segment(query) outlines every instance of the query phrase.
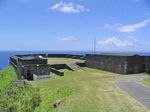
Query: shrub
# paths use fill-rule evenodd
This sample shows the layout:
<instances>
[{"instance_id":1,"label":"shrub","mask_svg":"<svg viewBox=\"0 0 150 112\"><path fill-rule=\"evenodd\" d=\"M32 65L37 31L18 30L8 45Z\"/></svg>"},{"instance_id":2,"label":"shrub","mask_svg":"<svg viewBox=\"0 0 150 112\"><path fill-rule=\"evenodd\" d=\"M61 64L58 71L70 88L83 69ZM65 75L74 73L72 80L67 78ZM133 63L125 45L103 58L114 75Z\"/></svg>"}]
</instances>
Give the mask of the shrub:
<instances>
[{"instance_id":1,"label":"shrub","mask_svg":"<svg viewBox=\"0 0 150 112\"><path fill-rule=\"evenodd\" d=\"M4 91L0 93L0 112L2 111L3 112L34 112L35 108L39 106L41 101L40 94L39 95L39 90L36 88L34 88L30 85L11 85L9 88Z\"/></svg>"}]
</instances>

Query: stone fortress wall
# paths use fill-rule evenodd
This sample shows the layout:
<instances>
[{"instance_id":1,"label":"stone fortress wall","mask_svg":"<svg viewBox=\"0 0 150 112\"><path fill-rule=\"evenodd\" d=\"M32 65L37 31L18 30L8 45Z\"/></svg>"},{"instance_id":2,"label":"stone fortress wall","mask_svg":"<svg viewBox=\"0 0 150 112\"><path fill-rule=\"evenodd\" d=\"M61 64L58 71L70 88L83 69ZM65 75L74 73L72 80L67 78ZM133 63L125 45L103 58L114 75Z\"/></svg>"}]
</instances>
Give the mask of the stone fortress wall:
<instances>
[{"instance_id":1,"label":"stone fortress wall","mask_svg":"<svg viewBox=\"0 0 150 112\"><path fill-rule=\"evenodd\" d=\"M51 73L54 73L60 76L62 76L65 74L62 72L58 70L63 69L69 69L70 71L70 68L68 68L67 64L48 64L46 58L54 57L71 58L76 59L85 60L85 62L77 62L76 65L81 67L85 67L85 66L89 67L103 70L116 73L123 74L129 74L146 72L146 73L150 74L150 56L142 56L135 54L87 54L86 56L82 55L78 55L62 54L28 54L26 55L19 55L11 56L10 59L10 65L12 65L14 67L17 74L18 79L22 79L22 78L26 79L33 80L33 75L41 76L48 75Z\"/></svg>"},{"instance_id":2,"label":"stone fortress wall","mask_svg":"<svg viewBox=\"0 0 150 112\"><path fill-rule=\"evenodd\" d=\"M103 70L112 72L122 74L130 74L137 73L148 72L146 73L150 72L150 70L147 70L150 68L149 64L150 66L150 56L142 56L135 54L87 54L86 57L86 66L89 67Z\"/></svg>"},{"instance_id":3,"label":"stone fortress wall","mask_svg":"<svg viewBox=\"0 0 150 112\"><path fill-rule=\"evenodd\" d=\"M84 60L85 58L85 56L83 55L78 55L62 54L27 54L25 55L19 55L11 56L10 59L10 65L12 65L15 69L18 79L24 79L33 80L33 75L37 75L37 77L40 76L49 75L50 73L54 73L58 75L62 76L65 74L62 72L58 70L60 69L64 69L66 68L67 70L67 65L65 64L54 64L52 65L48 64L47 59L44 58L54 57L58 57L78 59ZM84 67L85 65L85 63L77 63L77 65L80 65L78 66Z\"/></svg>"}]
</instances>

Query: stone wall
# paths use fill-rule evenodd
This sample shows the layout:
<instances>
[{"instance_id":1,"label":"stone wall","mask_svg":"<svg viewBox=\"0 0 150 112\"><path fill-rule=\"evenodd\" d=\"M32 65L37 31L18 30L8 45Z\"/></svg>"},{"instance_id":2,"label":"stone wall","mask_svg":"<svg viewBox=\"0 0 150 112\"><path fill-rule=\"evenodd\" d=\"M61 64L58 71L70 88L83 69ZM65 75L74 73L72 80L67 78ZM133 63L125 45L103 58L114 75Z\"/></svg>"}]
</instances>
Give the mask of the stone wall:
<instances>
[{"instance_id":1,"label":"stone wall","mask_svg":"<svg viewBox=\"0 0 150 112\"><path fill-rule=\"evenodd\" d=\"M145 57L143 56L131 56L133 57L128 57L127 60L127 69L126 74L138 73L142 73L145 72Z\"/></svg>"},{"instance_id":2,"label":"stone wall","mask_svg":"<svg viewBox=\"0 0 150 112\"><path fill-rule=\"evenodd\" d=\"M17 56L13 56L11 57L10 58L10 65L13 65L11 66L16 67L18 63L18 57Z\"/></svg>"},{"instance_id":3,"label":"stone wall","mask_svg":"<svg viewBox=\"0 0 150 112\"><path fill-rule=\"evenodd\" d=\"M23 79L23 78L27 79L30 78L26 76L29 76L29 71L30 73L31 78L29 79L32 79L33 75L33 74L38 75L48 75L50 73L50 69L48 64L47 63L47 59L40 58L35 56L28 55L24 56L26 55L16 55L18 56L14 56L10 57L10 65L12 65L15 69L17 76L18 79Z\"/></svg>"},{"instance_id":4,"label":"stone wall","mask_svg":"<svg viewBox=\"0 0 150 112\"><path fill-rule=\"evenodd\" d=\"M81 67L86 67L86 63L84 61L83 63L77 62L76 64Z\"/></svg>"},{"instance_id":5,"label":"stone wall","mask_svg":"<svg viewBox=\"0 0 150 112\"><path fill-rule=\"evenodd\" d=\"M23 79L23 78L32 80L31 79L33 78L33 74L41 76L39 75L45 75L49 74L49 73L51 69L49 68L55 68L51 70L59 75L63 75L64 74L55 69L66 69L66 65L65 64L61 64L49 65L47 63L47 59L45 59L38 56L49 57L64 57L69 58L82 59L86 58L82 55L78 55L62 54L28 54L24 55L19 55L11 56L10 59L10 65L12 65L15 69L17 76L18 79ZM84 67L85 65L85 63L78 63L79 66ZM29 74L30 72L30 76ZM29 76L31 77L28 77Z\"/></svg>"},{"instance_id":6,"label":"stone wall","mask_svg":"<svg viewBox=\"0 0 150 112\"><path fill-rule=\"evenodd\" d=\"M22 76L24 76L25 79L28 79L28 75L33 75L34 74L38 76L39 74L39 76L42 75L49 75L50 73L50 69L49 65L45 64L36 65L30 64L32 65L27 65L23 67L20 69L20 74L21 72ZM30 72L31 72L31 74L27 73Z\"/></svg>"},{"instance_id":7,"label":"stone wall","mask_svg":"<svg viewBox=\"0 0 150 112\"><path fill-rule=\"evenodd\" d=\"M93 55L86 55L86 66L89 67L103 70L117 73L124 74L125 71L124 70L125 60L127 60L123 57L115 57L109 56Z\"/></svg>"},{"instance_id":8,"label":"stone wall","mask_svg":"<svg viewBox=\"0 0 150 112\"><path fill-rule=\"evenodd\" d=\"M64 76L64 72L62 72L54 68L50 68L50 71L55 74L60 76Z\"/></svg>"},{"instance_id":9,"label":"stone wall","mask_svg":"<svg viewBox=\"0 0 150 112\"><path fill-rule=\"evenodd\" d=\"M54 65L48 65L52 68L59 69L65 69L66 68L66 64L52 64Z\"/></svg>"},{"instance_id":10,"label":"stone wall","mask_svg":"<svg viewBox=\"0 0 150 112\"><path fill-rule=\"evenodd\" d=\"M80 59L85 59L85 56L83 55L77 55L65 54L49 54L46 56L51 57L62 57L67 58Z\"/></svg>"},{"instance_id":11,"label":"stone wall","mask_svg":"<svg viewBox=\"0 0 150 112\"><path fill-rule=\"evenodd\" d=\"M42 59L38 58L32 59L22 59L18 58L18 60L19 64L23 65L32 64L47 64L47 59Z\"/></svg>"},{"instance_id":12,"label":"stone wall","mask_svg":"<svg viewBox=\"0 0 150 112\"><path fill-rule=\"evenodd\" d=\"M141 56L134 55L132 56L125 56L121 55L123 56L103 55L94 55L90 54L92 55L86 55L86 66L88 67L95 68L103 70L112 72L122 74L123 74L140 73L145 71L145 57Z\"/></svg>"},{"instance_id":13,"label":"stone wall","mask_svg":"<svg viewBox=\"0 0 150 112\"><path fill-rule=\"evenodd\" d=\"M150 75L150 56L146 56L145 61L145 69L146 73Z\"/></svg>"},{"instance_id":14,"label":"stone wall","mask_svg":"<svg viewBox=\"0 0 150 112\"><path fill-rule=\"evenodd\" d=\"M65 54L28 54L24 55L17 55L15 56L22 57L33 56L37 56L50 57L61 57L68 58L81 59L85 60L85 55L79 55Z\"/></svg>"},{"instance_id":15,"label":"stone wall","mask_svg":"<svg viewBox=\"0 0 150 112\"><path fill-rule=\"evenodd\" d=\"M48 66L52 67L50 68L61 69L67 69L68 68L66 64L53 64ZM78 63L74 63L81 67L85 67L86 66L85 62L76 62Z\"/></svg>"}]
</instances>

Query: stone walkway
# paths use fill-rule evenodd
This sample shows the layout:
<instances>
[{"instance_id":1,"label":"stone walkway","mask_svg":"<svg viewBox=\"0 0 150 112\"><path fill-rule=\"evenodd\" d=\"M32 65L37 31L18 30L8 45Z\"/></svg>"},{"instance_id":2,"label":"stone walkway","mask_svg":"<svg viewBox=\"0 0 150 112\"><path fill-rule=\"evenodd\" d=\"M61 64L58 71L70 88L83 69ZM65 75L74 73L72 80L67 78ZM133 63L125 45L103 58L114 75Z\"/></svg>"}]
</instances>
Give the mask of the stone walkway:
<instances>
[{"instance_id":1,"label":"stone walkway","mask_svg":"<svg viewBox=\"0 0 150 112\"><path fill-rule=\"evenodd\" d=\"M150 87L147 87L143 85L142 84L140 81L147 77L148 77L148 75L142 76L134 76L136 75L132 76L133 75L129 76L118 79L117 80L116 82L120 89L121 89L127 93L128 95L132 97L139 102L145 106L146 108L150 110Z\"/></svg>"}]
</instances>

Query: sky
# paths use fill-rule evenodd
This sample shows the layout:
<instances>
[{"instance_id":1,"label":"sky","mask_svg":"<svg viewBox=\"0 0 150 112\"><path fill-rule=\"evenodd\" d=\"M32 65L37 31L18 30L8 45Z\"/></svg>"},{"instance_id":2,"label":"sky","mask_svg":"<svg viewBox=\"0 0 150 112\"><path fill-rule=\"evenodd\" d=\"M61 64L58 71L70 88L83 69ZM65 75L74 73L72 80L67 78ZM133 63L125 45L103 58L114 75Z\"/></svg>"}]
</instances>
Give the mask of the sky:
<instances>
[{"instance_id":1,"label":"sky","mask_svg":"<svg viewBox=\"0 0 150 112\"><path fill-rule=\"evenodd\" d=\"M34 50L65 51L93 51L94 41L96 44L96 51L129 51L150 52L150 0L0 0L0 51L17 50L23 50L30 51Z\"/></svg>"}]
</instances>

